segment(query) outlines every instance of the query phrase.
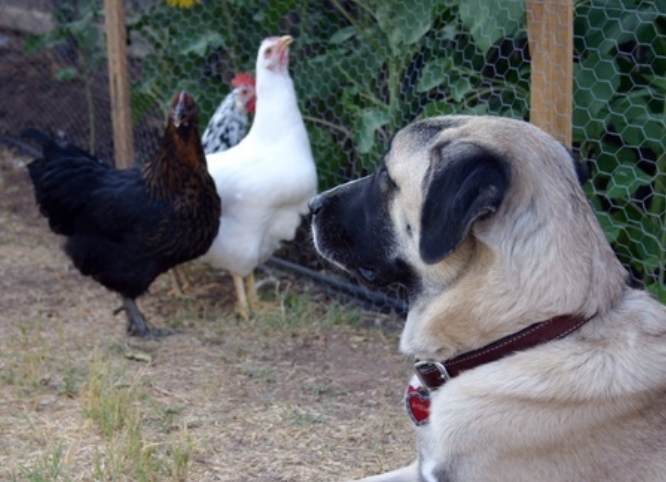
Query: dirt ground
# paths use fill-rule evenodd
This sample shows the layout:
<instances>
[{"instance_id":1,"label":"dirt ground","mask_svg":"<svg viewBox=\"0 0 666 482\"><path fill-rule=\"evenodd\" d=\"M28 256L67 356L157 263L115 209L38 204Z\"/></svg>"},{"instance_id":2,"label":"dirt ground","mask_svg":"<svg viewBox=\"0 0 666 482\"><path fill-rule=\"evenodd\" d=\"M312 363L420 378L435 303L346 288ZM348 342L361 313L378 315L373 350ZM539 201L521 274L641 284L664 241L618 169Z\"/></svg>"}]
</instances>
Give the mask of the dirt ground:
<instances>
[{"instance_id":1,"label":"dirt ground","mask_svg":"<svg viewBox=\"0 0 666 482\"><path fill-rule=\"evenodd\" d=\"M381 327L391 323L380 315L342 307L314 285L277 272L264 272L259 278L276 278L262 292L263 306L250 322L239 321L233 314L233 291L229 278L196 262L184 266L193 286L181 297L173 297L171 277L164 275L154 282L150 293L138 301L151 324L178 330L178 334L154 342L126 338L124 314L113 315L119 298L74 270L60 249L62 239L52 234L35 206L25 164L26 159L0 147L0 480L45 480L330 481L361 477L407 464L414 453L412 428L402 407L402 394L411 366L398 352L396 330ZM138 414L139 448L123 447L119 434L129 423L116 425L109 433L93 414L94 406L131 390L139 395L129 399L130 412ZM106 370L114 375L109 391L95 398L94 379ZM147 454L154 468L143 470L127 461L138 452Z\"/></svg>"}]
</instances>

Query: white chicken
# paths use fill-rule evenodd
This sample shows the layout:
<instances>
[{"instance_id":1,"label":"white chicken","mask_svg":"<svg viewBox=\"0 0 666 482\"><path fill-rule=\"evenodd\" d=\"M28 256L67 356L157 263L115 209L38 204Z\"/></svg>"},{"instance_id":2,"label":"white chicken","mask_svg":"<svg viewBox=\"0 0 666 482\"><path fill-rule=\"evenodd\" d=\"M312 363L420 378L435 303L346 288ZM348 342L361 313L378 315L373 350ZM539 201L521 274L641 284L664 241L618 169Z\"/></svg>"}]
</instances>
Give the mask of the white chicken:
<instances>
[{"instance_id":1,"label":"white chicken","mask_svg":"<svg viewBox=\"0 0 666 482\"><path fill-rule=\"evenodd\" d=\"M279 246L281 241L293 239L302 218L308 211L307 203L317 192L317 174L306 129L298 106L293 82L288 72L289 46L294 40L291 36L265 38L260 47L256 64L256 110L253 123L246 137L237 145L223 152L207 155L208 169L215 182L223 206L220 226L217 236L202 260L216 267L228 270L232 276L237 296L239 315L246 320L249 316L250 304L257 299L253 273L255 268L264 262Z\"/></svg>"}]
</instances>

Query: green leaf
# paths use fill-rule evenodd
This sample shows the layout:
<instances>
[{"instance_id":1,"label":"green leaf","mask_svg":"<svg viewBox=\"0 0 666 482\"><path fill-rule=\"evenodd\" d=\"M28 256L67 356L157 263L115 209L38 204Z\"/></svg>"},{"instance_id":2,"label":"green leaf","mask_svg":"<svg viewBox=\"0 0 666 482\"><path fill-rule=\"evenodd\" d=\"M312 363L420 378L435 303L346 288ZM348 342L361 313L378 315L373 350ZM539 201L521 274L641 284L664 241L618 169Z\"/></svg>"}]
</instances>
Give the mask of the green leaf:
<instances>
[{"instance_id":1,"label":"green leaf","mask_svg":"<svg viewBox=\"0 0 666 482\"><path fill-rule=\"evenodd\" d=\"M662 304L666 304L666 287L659 283L652 283L646 287L647 291L653 294Z\"/></svg>"},{"instance_id":2,"label":"green leaf","mask_svg":"<svg viewBox=\"0 0 666 482\"><path fill-rule=\"evenodd\" d=\"M45 48L51 48L56 46L63 42L63 36L58 35L58 31L54 30L42 35L28 35L24 41L23 46L23 50L27 56Z\"/></svg>"},{"instance_id":3,"label":"green leaf","mask_svg":"<svg viewBox=\"0 0 666 482\"><path fill-rule=\"evenodd\" d=\"M340 106L344 109L346 113L354 115L359 111L359 102L358 95L361 90L359 86L350 86L343 88L342 93L340 99Z\"/></svg>"},{"instance_id":4,"label":"green leaf","mask_svg":"<svg viewBox=\"0 0 666 482\"><path fill-rule=\"evenodd\" d=\"M344 43L347 40L353 37L356 33L356 29L352 26L344 28L339 30L329 39L329 43L335 45Z\"/></svg>"},{"instance_id":5,"label":"green leaf","mask_svg":"<svg viewBox=\"0 0 666 482\"><path fill-rule=\"evenodd\" d=\"M100 49L101 40L100 31L98 28L93 25L89 25L88 28L82 30L76 37L79 48L86 52L87 56L89 57ZM100 57L104 57L101 54Z\"/></svg>"},{"instance_id":6,"label":"green leaf","mask_svg":"<svg viewBox=\"0 0 666 482\"><path fill-rule=\"evenodd\" d=\"M79 19L70 22L64 25L71 35L78 37L81 35L86 35L86 31L92 27L93 16L92 12L88 12L80 17Z\"/></svg>"},{"instance_id":7,"label":"green leaf","mask_svg":"<svg viewBox=\"0 0 666 482\"><path fill-rule=\"evenodd\" d=\"M464 100L467 94L474 90L474 86L472 82L469 77L464 75L460 75L450 81L449 86L450 91L451 95L456 102L460 102Z\"/></svg>"},{"instance_id":8,"label":"green leaf","mask_svg":"<svg viewBox=\"0 0 666 482\"><path fill-rule=\"evenodd\" d=\"M617 73L619 70L613 58L606 56L600 56L598 52L593 52L580 63L574 66L574 105L579 108L589 111L589 117L593 119L598 118L597 115L603 108L608 106L620 83L620 79Z\"/></svg>"},{"instance_id":9,"label":"green leaf","mask_svg":"<svg viewBox=\"0 0 666 482\"><path fill-rule=\"evenodd\" d=\"M612 39L615 45L621 45L627 42L631 42L636 40L641 29L652 26L659 16L649 7L639 9L631 9L623 8L615 11L621 14L616 18L612 18L606 23L601 25L601 32L605 39Z\"/></svg>"},{"instance_id":10,"label":"green leaf","mask_svg":"<svg viewBox=\"0 0 666 482\"><path fill-rule=\"evenodd\" d=\"M609 121L620 135L625 145L640 148L649 147L660 153L663 148L663 140L666 136L666 113L652 113L649 104L652 94L646 89L636 89L638 90L620 98L612 105L613 111Z\"/></svg>"},{"instance_id":11,"label":"green leaf","mask_svg":"<svg viewBox=\"0 0 666 482\"><path fill-rule=\"evenodd\" d=\"M376 137L375 134L378 129L387 124L390 120L390 116L386 108L368 108L361 111L356 119L354 136L358 151L361 153L367 153L371 151L375 144Z\"/></svg>"},{"instance_id":12,"label":"green leaf","mask_svg":"<svg viewBox=\"0 0 666 482\"><path fill-rule=\"evenodd\" d=\"M614 170L611 176L606 192L606 196L611 199L629 199L636 191L639 187L649 185L652 179L650 176L634 164L623 163Z\"/></svg>"},{"instance_id":13,"label":"green leaf","mask_svg":"<svg viewBox=\"0 0 666 482\"><path fill-rule=\"evenodd\" d=\"M487 104L483 103L476 104L478 105L467 107L469 106L464 106L460 113L460 114L471 115L488 115L488 108Z\"/></svg>"},{"instance_id":14,"label":"green leaf","mask_svg":"<svg viewBox=\"0 0 666 482\"><path fill-rule=\"evenodd\" d=\"M578 2L583 6L576 9L576 21L581 26L575 30L584 38L585 47L591 51L595 51L601 54L607 54L617 47L618 43L618 37L622 32L622 17L628 17L629 10L622 0L604 0L603 5L598 2L591 2L591 5L586 5L582 2ZM634 32L635 28L624 33Z\"/></svg>"},{"instance_id":15,"label":"green leaf","mask_svg":"<svg viewBox=\"0 0 666 482\"><path fill-rule=\"evenodd\" d=\"M349 55L340 56L339 61L339 67L346 80L353 79L356 84L368 88L369 84L369 80L375 78L385 59L369 45L364 44L353 50ZM371 30L367 35L371 35Z\"/></svg>"},{"instance_id":16,"label":"green leaf","mask_svg":"<svg viewBox=\"0 0 666 482\"><path fill-rule=\"evenodd\" d=\"M446 79L446 75L451 69L453 62L451 58L448 57L444 58L437 58L427 63L424 67L422 71L415 90L419 93L424 93L442 84Z\"/></svg>"},{"instance_id":17,"label":"green leaf","mask_svg":"<svg viewBox=\"0 0 666 482\"><path fill-rule=\"evenodd\" d=\"M198 109L200 113L201 129L200 134L202 134L210 119L210 117L230 91L231 87L229 85L221 83L218 79L212 78L205 78L201 79L197 79L189 85L183 83L181 88L187 89L197 102Z\"/></svg>"},{"instance_id":18,"label":"green leaf","mask_svg":"<svg viewBox=\"0 0 666 482\"><path fill-rule=\"evenodd\" d=\"M325 98L332 93L337 92L347 81L340 68L340 55L337 51L330 54L324 54L304 60L300 65L294 76L294 81L296 89L299 95L299 99L303 101Z\"/></svg>"},{"instance_id":19,"label":"green leaf","mask_svg":"<svg viewBox=\"0 0 666 482\"><path fill-rule=\"evenodd\" d=\"M655 74L646 74L645 77L651 83L653 87L659 88L662 92L666 92L666 76L663 75L659 76Z\"/></svg>"},{"instance_id":20,"label":"green leaf","mask_svg":"<svg viewBox=\"0 0 666 482\"><path fill-rule=\"evenodd\" d=\"M352 51L347 49L335 49L325 54L303 60L294 74L294 80L300 101L326 98L339 95L342 88L352 85L360 89L372 90L372 87L368 80L376 77L384 59L367 44L363 44L359 48Z\"/></svg>"},{"instance_id":21,"label":"green leaf","mask_svg":"<svg viewBox=\"0 0 666 482\"><path fill-rule=\"evenodd\" d=\"M182 46L181 52L186 55L193 54L199 57L205 57L210 51L224 46L224 39L218 32L206 32L205 34L192 37L191 42Z\"/></svg>"},{"instance_id":22,"label":"green leaf","mask_svg":"<svg viewBox=\"0 0 666 482\"><path fill-rule=\"evenodd\" d=\"M385 0L379 3L375 13L377 21L381 28L386 34L393 51L398 53L400 46L411 45L419 41L431 28L433 7L438 4L439 0Z\"/></svg>"},{"instance_id":23,"label":"green leaf","mask_svg":"<svg viewBox=\"0 0 666 482\"><path fill-rule=\"evenodd\" d=\"M597 52L591 52L584 60L574 66L574 88L573 131L575 140L595 139L601 137L606 130L605 119L607 112L620 84L620 78L617 74L618 68L613 58L605 55L601 55Z\"/></svg>"},{"instance_id":24,"label":"green leaf","mask_svg":"<svg viewBox=\"0 0 666 482\"><path fill-rule=\"evenodd\" d=\"M638 226L631 226L626 230L633 243L632 252L638 265L642 267L644 273L650 273L661 266L661 254L666 247L661 246L660 240L661 230L660 223L655 221L646 215L641 221Z\"/></svg>"},{"instance_id":25,"label":"green leaf","mask_svg":"<svg viewBox=\"0 0 666 482\"><path fill-rule=\"evenodd\" d=\"M290 12L297 11L298 4L298 0L269 0L266 2L262 2L261 10L257 9L257 14L256 19L259 20L259 14L261 14L260 22L268 32L276 32L280 31L280 22L284 20Z\"/></svg>"},{"instance_id":26,"label":"green leaf","mask_svg":"<svg viewBox=\"0 0 666 482\"><path fill-rule=\"evenodd\" d=\"M436 101L428 104L424 107L419 116L419 119L423 119L436 116L456 114L455 106L452 104L440 101Z\"/></svg>"},{"instance_id":27,"label":"green leaf","mask_svg":"<svg viewBox=\"0 0 666 482\"><path fill-rule=\"evenodd\" d=\"M463 24L470 32L483 56L499 39L512 37L524 23L525 15L525 2L514 0L460 0L459 13Z\"/></svg>"},{"instance_id":28,"label":"green leaf","mask_svg":"<svg viewBox=\"0 0 666 482\"><path fill-rule=\"evenodd\" d=\"M133 126L135 125L161 101L151 92L152 83L145 82L140 85L132 85L130 91L131 114Z\"/></svg>"},{"instance_id":29,"label":"green leaf","mask_svg":"<svg viewBox=\"0 0 666 482\"><path fill-rule=\"evenodd\" d=\"M603 121L592 116L590 110L582 106L574 105L572 117L572 128L574 141L580 142L584 142L589 139L599 139L605 131L605 126Z\"/></svg>"},{"instance_id":30,"label":"green leaf","mask_svg":"<svg viewBox=\"0 0 666 482\"><path fill-rule=\"evenodd\" d=\"M381 161L381 153L373 151L366 153L359 153L357 157L357 163L355 163L355 171L362 176L375 171Z\"/></svg>"},{"instance_id":31,"label":"green leaf","mask_svg":"<svg viewBox=\"0 0 666 482\"><path fill-rule=\"evenodd\" d=\"M453 41L460 33L458 24L452 23L446 25L437 32L436 37L437 41L440 42Z\"/></svg>"},{"instance_id":32,"label":"green leaf","mask_svg":"<svg viewBox=\"0 0 666 482\"><path fill-rule=\"evenodd\" d=\"M636 158L634 150L624 147L619 147L612 143L602 142L599 145L599 151L595 158L595 162L594 162L597 175L609 177L618 167L621 163L633 164L636 162Z\"/></svg>"},{"instance_id":33,"label":"green leaf","mask_svg":"<svg viewBox=\"0 0 666 482\"><path fill-rule=\"evenodd\" d=\"M619 135L620 134L625 145L640 148L651 147L658 151L663 150L663 140L666 133L665 121L666 117L663 113L652 114L646 98L650 96L648 91L643 96L631 95L620 97L612 104L612 112L607 121Z\"/></svg>"},{"instance_id":34,"label":"green leaf","mask_svg":"<svg viewBox=\"0 0 666 482\"><path fill-rule=\"evenodd\" d=\"M321 128L316 124L308 123L308 131L313 152L317 166L320 189L328 189L340 184L343 180L341 174L344 170L343 162L348 162L342 150L340 143L336 141L332 135L330 130Z\"/></svg>"},{"instance_id":35,"label":"green leaf","mask_svg":"<svg viewBox=\"0 0 666 482\"><path fill-rule=\"evenodd\" d=\"M510 108L505 108L500 111L499 115L502 117L512 118L515 119L522 120L526 119L527 109L523 109L519 107L508 107Z\"/></svg>"},{"instance_id":36,"label":"green leaf","mask_svg":"<svg viewBox=\"0 0 666 482\"><path fill-rule=\"evenodd\" d=\"M78 71L74 68L68 67L70 68L62 68L57 71L55 75L56 81L61 82L66 82L74 79L78 76Z\"/></svg>"},{"instance_id":37,"label":"green leaf","mask_svg":"<svg viewBox=\"0 0 666 482\"><path fill-rule=\"evenodd\" d=\"M622 229L618 222L607 212L603 211L596 211L596 215L599 222L609 242L613 243L613 242L617 241Z\"/></svg>"},{"instance_id":38,"label":"green leaf","mask_svg":"<svg viewBox=\"0 0 666 482\"><path fill-rule=\"evenodd\" d=\"M637 119L639 122L643 120L643 134L646 144L652 148L656 152L660 152L664 147L664 140L666 137L666 113L654 114L646 113L644 119Z\"/></svg>"}]
</instances>

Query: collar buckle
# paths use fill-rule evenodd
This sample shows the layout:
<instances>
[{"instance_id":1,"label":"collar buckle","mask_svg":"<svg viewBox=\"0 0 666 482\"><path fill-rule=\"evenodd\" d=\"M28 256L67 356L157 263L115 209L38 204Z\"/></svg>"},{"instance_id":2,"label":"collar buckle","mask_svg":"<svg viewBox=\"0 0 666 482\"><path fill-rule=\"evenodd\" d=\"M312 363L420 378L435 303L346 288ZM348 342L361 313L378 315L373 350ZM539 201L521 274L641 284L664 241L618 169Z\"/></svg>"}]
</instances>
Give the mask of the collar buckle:
<instances>
[{"instance_id":1,"label":"collar buckle","mask_svg":"<svg viewBox=\"0 0 666 482\"><path fill-rule=\"evenodd\" d=\"M531 325L516 333L509 335L481 348L461 354L453 358L441 362L435 361L415 361L415 372L423 387L431 392L436 390L446 383L449 379L458 375L462 372L476 367L480 365L498 360L517 351L530 349L545 343L563 338L579 328L590 319L572 315L562 315Z\"/></svg>"},{"instance_id":2,"label":"collar buckle","mask_svg":"<svg viewBox=\"0 0 666 482\"><path fill-rule=\"evenodd\" d=\"M417 361L414 366L415 372L422 385L429 391L434 391L446 383L451 377L444 364L436 361Z\"/></svg>"}]
</instances>

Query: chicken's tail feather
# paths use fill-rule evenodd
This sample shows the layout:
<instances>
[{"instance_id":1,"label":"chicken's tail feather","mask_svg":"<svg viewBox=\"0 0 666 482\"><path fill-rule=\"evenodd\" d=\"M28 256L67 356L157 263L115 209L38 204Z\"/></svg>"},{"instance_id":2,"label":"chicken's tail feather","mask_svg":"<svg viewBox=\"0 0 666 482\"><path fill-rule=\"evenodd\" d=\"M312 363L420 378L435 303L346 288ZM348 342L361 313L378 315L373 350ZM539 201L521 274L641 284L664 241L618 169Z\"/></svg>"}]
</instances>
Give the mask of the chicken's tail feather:
<instances>
[{"instance_id":1,"label":"chicken's tail feather","mask_svg":"<svg viewBox=\"0 0 666 482\"><path fill-rule=\"evenodd\" d=\"M58 234L70 235L75 232L78 221L87 204L90 194L102 185L103 179L109 168L82 149L70 144L62 145L46 134L36 129L29 128L23 131L21 135L37 142L42 146L43 155L26 165L34 188L35 199L42 214L48 218L51 229Z\"/></svg>"},{"instance_id":2,"label":"chicken's tail feather","mask_svg":"<svg viewBox=\"0 0 666 482\"><path fill-rule=\"evenodd\" d=\"M75 145L69 143L61 144L44 132L34 128L26 128L21 133L21 137L34 140L42 146L43 157L46 162L53 160L65 158L83 158L97 162L101 162L100 160L83 149Z\"/></svg>"},{"instance_id":3,"label":"chicken's tail feather","mask_svg":"<svg viewBox=\"0 0 666 482\"><path fill-rule=\"evenodd\" d=\"M25 128L20 134L22 138L26 138L34 140L43 146L56 142L53 139L43 132L37 129L33 128Z\"/></svg>"}]
</instances>

